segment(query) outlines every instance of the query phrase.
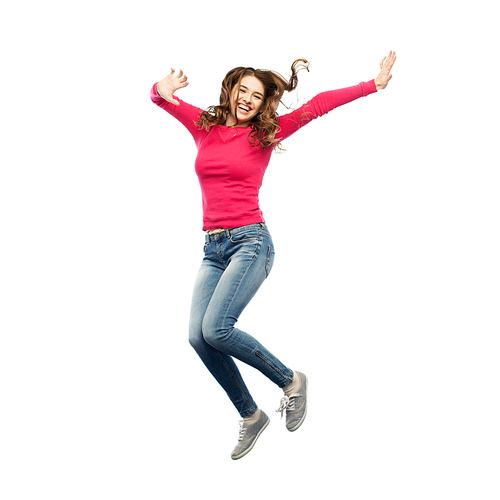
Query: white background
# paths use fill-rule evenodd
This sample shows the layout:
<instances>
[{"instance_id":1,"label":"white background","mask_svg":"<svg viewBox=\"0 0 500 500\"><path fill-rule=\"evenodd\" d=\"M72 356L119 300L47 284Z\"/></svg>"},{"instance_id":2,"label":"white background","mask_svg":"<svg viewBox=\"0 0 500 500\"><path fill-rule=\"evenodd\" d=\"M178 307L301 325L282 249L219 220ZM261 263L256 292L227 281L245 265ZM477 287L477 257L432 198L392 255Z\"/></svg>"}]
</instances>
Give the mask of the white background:
<instances>
[{"instance_id":1,"label":"white background","mask_svg":"<svg viewBox=\"0 0 500 500\"><path fill-rule=\"evenodd\" d=\"M194 499L208 494L222 499L285 498L380 499L498 499L500 495L499 314L500 295L498 38L493 2L367 2L146 2L21 2L2 9L0 236L1 240L0 453L2 499ZM278 252L271 276L241 318L239 326L258 338L288 366L308 373L310 383L309 415L301 430L290 434L276 412L282 392L254 369L239 364L253 396L273 420L252 452L237 463L229 458L238 436L238 414L187 342L190 291L203 253L201 198L193 165L196 152L192 138L180 124L149 101L149 89L173 67L186 71L192 83L178 95L201 109L218 102L221 82L228 69L243 65L276 70L288 77L291 63L300 56L311 60L311 73L299 73L299 91L285 98L297 107L321 91L353 85L377 77L380 60L393 48L399 55L387 90L355 101L308 125L284 144L287 152L272 158L261 192L261 204Z\"/></svg>"}]
</instances>

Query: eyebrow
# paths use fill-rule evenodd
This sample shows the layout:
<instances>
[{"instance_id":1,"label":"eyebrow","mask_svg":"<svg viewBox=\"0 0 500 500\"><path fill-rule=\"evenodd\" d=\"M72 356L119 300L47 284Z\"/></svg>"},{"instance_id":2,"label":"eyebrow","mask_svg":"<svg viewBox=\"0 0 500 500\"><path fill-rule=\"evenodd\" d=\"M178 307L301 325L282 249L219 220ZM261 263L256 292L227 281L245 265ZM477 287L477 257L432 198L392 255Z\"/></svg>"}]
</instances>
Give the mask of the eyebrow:
<instances>
[{"instance_id":1,"label":"eyebrow","mask_svg":"<svg viewBox=\"0 0 500 500\"><path fill-rule=\"evenodd\" d=\"M258 94L262 97L264 97L264 95L262 93L255 91L254 94ZM246 86L242 85L240 85L240 88L245 88L243 89L248 90L248 88Z\"/></svg>"}]
</instances>

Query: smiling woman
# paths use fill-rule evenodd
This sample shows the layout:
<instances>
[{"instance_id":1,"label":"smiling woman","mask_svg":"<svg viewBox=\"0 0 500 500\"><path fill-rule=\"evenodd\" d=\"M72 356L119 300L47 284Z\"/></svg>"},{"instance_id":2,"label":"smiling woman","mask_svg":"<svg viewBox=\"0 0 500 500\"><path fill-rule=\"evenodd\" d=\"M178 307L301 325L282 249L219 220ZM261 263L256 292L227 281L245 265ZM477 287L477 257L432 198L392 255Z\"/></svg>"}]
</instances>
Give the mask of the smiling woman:
<instances>
[{"instance_id":1,"label":"smiling woman","mask_svg":"<svg viewBox=\"0 0 500 500\"><path fill-rule=\"evenodd\" d=\"M273 150L284 140L314 119L342 105L385 88L391 77L390 71L395 61L395 52L381 61L381 71L377 78L348 88L323 92L298 109L280 117L276 110L284 92L294 90L297 84L297 72L309 64L302 58L293 63L290 81L273 71L239 67L230 71L223 80L219 105L203 110L174 97L174 92L189 85L182 71L175 77L175 71L153 86L150 95L153 102L179 120L192 134L198 149L195 166L202 192L205 238L204 255L193 292L189 327L189 341L207 368L224 389L242 418L238 443L231 456L235 460L247 455L269 423L269 418L256 404L242 378L234 358L256 368L285 392L277 411L286 413L286 428L292 432L301 426L307 414L308 379L303 373L291 370L252 336L235 327L238 318L271 272L275 254L273 241L259 206L259 190Z\"/></svg>"},{"instance_id":2,"label":"smiling woman","mask_svg":"<svg viewBox=\"0 0 500 500\"><path fill-rule=\"evenodd\" d=\"M248 136L253 145L259 145L265 148L271 146L281 147L280 141L276 140L276 134L279 128L278 117L276 111L285 91L291 92L296 88L298 81L297 73L302 69L308 70L309 64L306 59L297 59L291 66L291 78L287 80L277 72L269 70L256 69L249 67L238 67L228 72L222 83L219 106L212 106L202 115L196 124L208 131L211 125L219 125L243 127L251 126L252 130Z\"/></svg>"}]
</instances>

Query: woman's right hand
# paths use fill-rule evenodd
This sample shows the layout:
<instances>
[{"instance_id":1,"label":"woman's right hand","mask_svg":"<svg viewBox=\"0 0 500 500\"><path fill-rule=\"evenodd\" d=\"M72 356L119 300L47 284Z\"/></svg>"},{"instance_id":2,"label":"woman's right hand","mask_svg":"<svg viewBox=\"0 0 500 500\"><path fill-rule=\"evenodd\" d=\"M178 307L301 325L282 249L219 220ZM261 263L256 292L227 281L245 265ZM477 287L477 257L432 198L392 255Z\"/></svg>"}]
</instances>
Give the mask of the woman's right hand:
<instances>
[{"instance_id":1,"label":"woman's right hand","mask_svg":"<svg viewBox=\"0 0 500 500\"><path fill-rule=\"evenodd\" d=\"M165 100L174 104L178 106L180 103L172 97L173 95L178 89L186 87L189 84L187 76L186 77L181 69L178 75L174 75L175 71L172 67L171 69L171 73L157 84L157 88L158 92Z\"/></svg>"}]
</instances>

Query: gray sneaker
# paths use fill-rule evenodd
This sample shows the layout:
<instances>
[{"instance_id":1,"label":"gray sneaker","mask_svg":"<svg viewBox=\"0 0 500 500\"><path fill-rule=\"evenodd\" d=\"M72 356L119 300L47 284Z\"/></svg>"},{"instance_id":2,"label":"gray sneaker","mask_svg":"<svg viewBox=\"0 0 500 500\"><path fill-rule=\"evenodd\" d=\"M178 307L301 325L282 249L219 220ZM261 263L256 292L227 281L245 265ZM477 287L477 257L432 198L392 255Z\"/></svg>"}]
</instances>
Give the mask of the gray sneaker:
<instances>
[{"instance_id":1,"label":"gray sneaker","mask_svg":"<svg viewBox=\"0 0 500 500\"><path fill-rule=\"evenodd\" d=\"M241 458L251 451L255 444L258 438L268 425L269 425L270 421L269 417L261 410L261 414L259 420L254 424L247 426L244 424L244 420L240 421L239 439L237 444L231 455L232 460L236 460Z\"/></svg>"},{"instance_id":2,"label":"gray sneaker","mask_svg":"<svg viewBox=\"0 0 500 500\"><path fill-rule=\"evenodd\" d=\"M281 417L283 417L283 412L286 411L286 426L289 431L292 432L298 429L302 424L305 419L307 412L307 392L308 380L305 374L297 371L296 374L299 375L301 385L299 391L288 396L285 395L280 402L280 406L277 412L281 412Z\"/></svg>"}]
</instances>

